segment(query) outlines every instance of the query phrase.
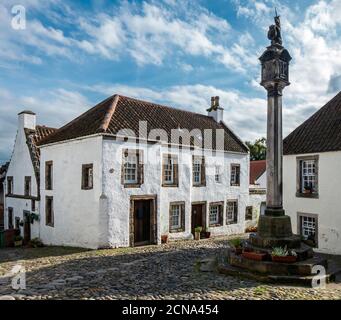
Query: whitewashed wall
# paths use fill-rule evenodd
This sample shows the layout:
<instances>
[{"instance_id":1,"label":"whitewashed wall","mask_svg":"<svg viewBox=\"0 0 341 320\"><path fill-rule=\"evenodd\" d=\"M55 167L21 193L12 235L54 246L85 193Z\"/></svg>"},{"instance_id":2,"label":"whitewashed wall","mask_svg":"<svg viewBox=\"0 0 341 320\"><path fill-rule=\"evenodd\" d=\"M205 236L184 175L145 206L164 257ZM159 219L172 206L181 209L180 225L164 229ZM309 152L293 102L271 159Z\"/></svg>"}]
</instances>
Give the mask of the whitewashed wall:
<instances>
[{"instance_id":1,"label":"whitewashed wall","mask_svg":"<svg viewBox=\"0 0 341 320\"><path fill-rule=\"evenodd\" d=\"M163 153L177 153L175 149L169 150L159 144L145 144L138 148L144 151L144 156L149 155L149 159L155 160L153 164L145 165L144 174L144 184L139 188L122 188L121 181L121 168L122 150L128 148L135 148L133 143L104 139L103 144L103 178L104 192L107 203L109 222L109 245L116 247L129 245L129 221L130 199L131 195L150 195L157 194L157 200L158 242L160 243L162 234L169 233L169 202L184 201L186 215L184 232L169 234L171 240L192 238L191 229L191 202L207 201L207 208L206 217L208 226L209 203L224 201L224 226L210 228L212 236L244 232L245 209L248 201L248 187L249 171L248 156L230 153L224 155L223 162L222 183L217 184L214 180L214 167L215 159L206 153L207 177L207 187L192 187L192 152L187 149L183 149L179 158L179 188L173 188L161 187L161 161ZM239 219L238 224L226 225L226 203L227 199L238 200L239 210ZM230 187L230 163L239 163L241 167L241 187Z\"/></svg>"},{"instance_id":2,"label":"whitewashed wall","mask_svg":"<svg viewBox=\"0 0 341 320\"><path fill-rule=\"evenodd\" d=\"M26 137L24 127L31 129L35 129L35 115L21 114L18 120L18 128L14 146L4 185L5 195L7 192L7 176L13 176L13 194L23 196L24 194L24 188L25 176L31 176L31 194L34 198L38 196L37 183L32 161L26 141ZM23 214L24 211L32 212L31 209L31 200L9 197L5 197L5 229L8 229L8 207L13 207L13 222L15 225L15 218L18 217L22 220L24 219ZM31 238L39 237L39 222L34 222L31 226ZM36 201L36 209L35 213L39 213L39 202ZM21 226L21 236L25 235Z\"/></svg>"},{"instance_id":3,"label":"whitewashed wall","mask_svg":"<svg viewBox=\"0 0 341 320\"><path fill-rule=\"evenodd\" d=\"M45 208L45 195L54 197L54 228L45 225L45 213L41 220L41 238L46 244L77 246L90 248L107 247L122 247L129 246L129 227L130 197L141 195L157 195L157 239L160 244L162 234L168 234L169 228L169 203L175 201L185 201L186 207L185 232L170 234L170 240L192 238L191 229L191 202L207 201L207 210L206 214L208 226L209 203L224 201L224 226L210 228L212 236L244 232L245 209L248 201L249 160L248 155L225 153L222 162L223 169L222 176L222 183L217 184L214 180L214 158L207 154L206 159L207 187L192 188L192 152L184 149L179 159L179 188L161 188L161 165L162 153L175 153L176 149L170 151L159 144L141 144L137 147L144 151L144 160L153 160L144 166L144 184L139 188L123 188L121 181L121 173L122 153L123 149L136 148L134 143L99 137L94 137L42 147L41 152L41 208ZM81 172L82 164L94 163L94 190L81 190ZM226 215L226 203L227 199L238 200L239 210L239 224L225 225ZM239 163L241 168L241 187L230 187L230 163ZM44 183L45 177L44 162L53 160L53 191L44 190Z\"/></svg>"},{"instance_id":4,"label":"whitewashed wall","mask_svg":"<svg viewBox=\"0 0 341 320\"><path fill-rule=\"evenodd\" d=\"M318 242L319 246L317 250L322 252L336 254L341 254L341 191L340 187L341 175L341 152L326 152L324 153L319 153L319 171L318 175L319 185L319 199L302 198L296 197L296 158L299 156L306 156L310 154L284 156L284 170L283 174L284 180L283 184L284 190L284 207L287 215L291 216L293 231L297 233L297 213L318 214L318 227L319 231Z\"/></svg>"},{"instance_id":5,"label":"whitewashed wall","mask_svg":"<svg viewBox=\"0 0 341 320\"><path fill-rule=\"evenodd\" d=\"M76 140L44 147L41 148L41 207L43 214L41 214L41 239L47 244L95 248L99 247L102 230L99 221L99 206L102 189L102 137L98 137ZM94 188L90 190L81 190L82 172L82 164L93 164L94 176ZM45 211L45 196L53 196L54 210L54 227L46 226ZM53 160L53 190L45 190L45 162Z\"/></svg>"}]
</instances>

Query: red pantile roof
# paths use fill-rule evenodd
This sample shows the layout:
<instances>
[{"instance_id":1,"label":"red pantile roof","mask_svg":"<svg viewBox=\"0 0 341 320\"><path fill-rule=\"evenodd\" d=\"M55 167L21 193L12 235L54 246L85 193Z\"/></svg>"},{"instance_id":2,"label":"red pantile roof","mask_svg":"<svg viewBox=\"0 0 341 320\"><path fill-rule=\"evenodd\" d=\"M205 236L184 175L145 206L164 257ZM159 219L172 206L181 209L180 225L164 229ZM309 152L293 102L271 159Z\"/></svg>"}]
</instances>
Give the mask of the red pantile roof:
<instances>
[{"instance_id":1,"label":"red pantile roof","mask_svg":"<svg viewBox=\"0 0 341 320\"><path fill-rule=\"evenodd\" d=\"M98 133L113 135L124 129L128 129L133 131L138 138L139 130L139 121L147 121L147 134L154 129L161 129L165 130L170 140L172 129L186 129L190 131L194 129L198 129L203 133L204 129L213 129L213 141L215 141L215 129L224 129L224 150L243 153L247 153L248 149L238 137L221 122L217 123L212 117L165 106L119 95L115 95L103 101L83 114L61 128L46 138L41 140L38 145L48 144L72 139L92 135ZM213 149L217 149L216 147L213 142Z\"/></svg>"},{"instance_id":2,"label":"red pantile roof","mask_svg":"<svg viewBox=\"0 0 341 320\"><path fill-rule=\"evenodd\" d=\"M58 129L49 127L38 125L37 125L35 130L25 129L26 139L34 169L36 174L37 180L39 183L39 178L40 156L40 152L39 148L37 148L38 143L49 136L53 133L57 131L57 130Z\"/></svg>"},{"instance_id":3,"label":"red pantile roof","mask_svg":"<svg viewBox=\"0 0 341 320\"><path fill-rule=\"evenodd\" d=\"M266 160L259 160L257 161L250 161L250 184L255 184L256 180L266 171Z\"/></svg>"}]
</instances>

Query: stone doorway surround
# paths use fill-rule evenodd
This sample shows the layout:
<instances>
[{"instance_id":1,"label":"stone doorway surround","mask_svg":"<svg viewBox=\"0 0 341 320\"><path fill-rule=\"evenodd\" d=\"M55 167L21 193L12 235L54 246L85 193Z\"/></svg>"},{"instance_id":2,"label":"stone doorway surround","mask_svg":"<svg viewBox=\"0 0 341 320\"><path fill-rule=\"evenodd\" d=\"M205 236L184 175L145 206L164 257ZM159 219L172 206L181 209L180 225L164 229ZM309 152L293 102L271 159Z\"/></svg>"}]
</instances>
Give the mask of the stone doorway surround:
<instances>
[{"instance_id":1,"label":"stone doorway surround","mask_svg":"<svg viewBox=\"0 0 341 320\"><path fill-rule=\"evenodd\" d=\"M130 202L129 225L129 244L130 248L135 246L134 240L135 236L134 227L134 213L135 201L151 200L150 225L150 244L157 244L158 242L157 231L157 195L132 195L130 198Z\"/></svg>"}]
</instances>

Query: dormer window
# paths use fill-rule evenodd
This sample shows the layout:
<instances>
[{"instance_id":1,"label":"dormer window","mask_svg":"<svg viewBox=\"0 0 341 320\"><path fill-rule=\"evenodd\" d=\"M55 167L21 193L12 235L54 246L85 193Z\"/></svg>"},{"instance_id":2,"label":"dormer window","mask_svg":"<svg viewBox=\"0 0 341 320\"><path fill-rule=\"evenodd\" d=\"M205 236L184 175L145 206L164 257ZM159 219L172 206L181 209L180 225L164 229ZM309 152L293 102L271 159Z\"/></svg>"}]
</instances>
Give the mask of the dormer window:
<instances>
[{"instance_id":1,"label":"dormer window","mask_svg":"<svg viewBox=\"0 0 341 320\"><path fill-rule=\"evenodd\" d=\"M314 198L318 197L318 156L308 156L304 157L297 157L297 191L296 195L299 197L310 197Z\"/></svg>"}]
</instances>

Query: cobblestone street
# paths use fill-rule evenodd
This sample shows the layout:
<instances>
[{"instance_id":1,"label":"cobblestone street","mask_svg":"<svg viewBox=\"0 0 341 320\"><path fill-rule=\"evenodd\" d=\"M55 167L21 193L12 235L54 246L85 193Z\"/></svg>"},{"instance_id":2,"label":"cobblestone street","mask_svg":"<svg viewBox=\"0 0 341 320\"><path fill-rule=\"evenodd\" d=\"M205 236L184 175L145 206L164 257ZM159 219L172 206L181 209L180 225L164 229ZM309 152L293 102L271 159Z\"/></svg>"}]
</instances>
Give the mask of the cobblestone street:
<instances>
[{"instance_id":1,"label":"cobblestone street","mask_svg":"<svg viewBox=\"0 0 341 320\"><path fill-rule=\"evenodd\" d=\"M187 241L164 245L135 248L89 251L75 248L53 247L48 247L36 249L0 249L0 296L8 295L16 299L341 299L341 284L328 285L326 289L317 289L266 285L255 281L235 278L218 274L214 272L199 272L199 260L217 256L223 257L226 252L227 238L220 238L198 241ZM14 291L10 286L10 278L3 277L17 264L21 264L26 270L26 290Z\"/></svg>"}]
</instances>

